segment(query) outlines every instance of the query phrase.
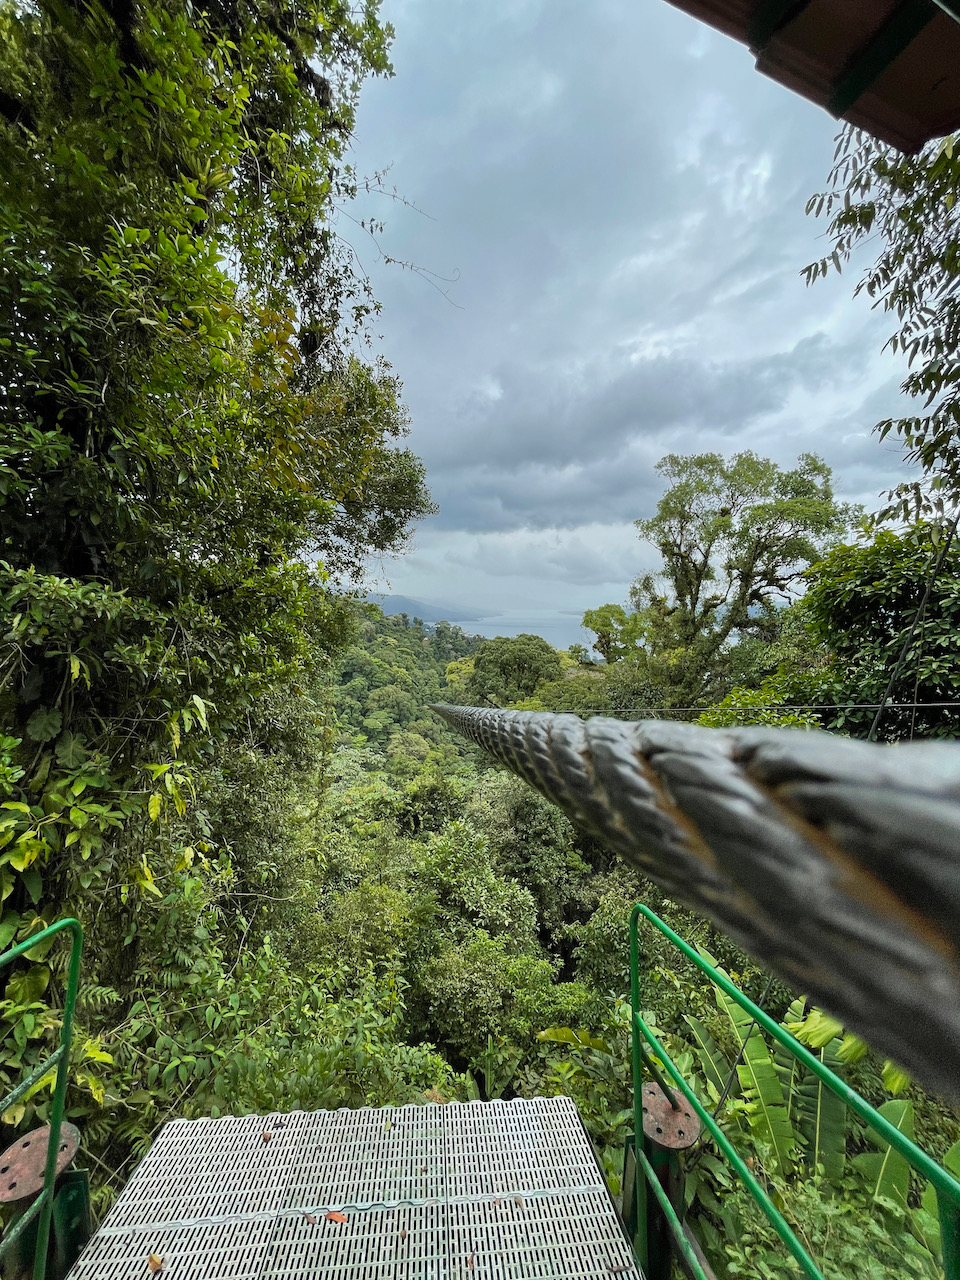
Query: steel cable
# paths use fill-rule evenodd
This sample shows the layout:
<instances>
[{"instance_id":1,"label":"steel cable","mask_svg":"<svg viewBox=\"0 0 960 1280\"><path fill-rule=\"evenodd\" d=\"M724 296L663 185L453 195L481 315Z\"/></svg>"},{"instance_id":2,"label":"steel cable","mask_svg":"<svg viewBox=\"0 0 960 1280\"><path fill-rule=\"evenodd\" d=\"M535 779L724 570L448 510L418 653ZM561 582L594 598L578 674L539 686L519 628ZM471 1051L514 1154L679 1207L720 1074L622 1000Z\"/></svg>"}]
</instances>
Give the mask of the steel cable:
<instances>
[{"instance_id":1,"label":"steel cable","mask_svg":"<svg viewBox=\"0 0 960 1280\"><path fill-rule=\"evenodd\" d=\"M564 810L567 816L687 906L709 917L755 958L909 1071L928 1088L960 1103L960 746L938 742L875 745L816 731L765 728L715 729L669 721L626 722L607 718L441 705L434 710Z\"/></svg>"}]
</instances>

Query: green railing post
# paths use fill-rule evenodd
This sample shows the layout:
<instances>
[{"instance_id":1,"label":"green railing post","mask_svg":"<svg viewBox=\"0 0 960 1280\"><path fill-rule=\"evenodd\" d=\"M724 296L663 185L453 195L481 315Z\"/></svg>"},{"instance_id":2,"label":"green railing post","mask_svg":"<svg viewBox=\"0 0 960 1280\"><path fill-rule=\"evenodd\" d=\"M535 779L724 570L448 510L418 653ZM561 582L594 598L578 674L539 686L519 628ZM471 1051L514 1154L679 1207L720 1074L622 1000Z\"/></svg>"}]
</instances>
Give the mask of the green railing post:
<instances>
[{"instance_id":1,"label":"green railing post","mask_svg":"<svg viewBox=\"0 0 960 1280\"><path fill-rule=\"evenodd\" d=\"M677 1209L675 1190L679 1174L677 1155L654 1143L643 1134L641 1150L647 1164L638 1163L639 1167L650 1171L652 1178L644 1177L642 1187L646 1195L646 1207L647 1263L644 1273L649 1280L669 1280L672 1267L672 1232L663 1205L663 1197ZM663 1193L661 1197L653 1185L655 1179Z\"/></svg>"},{"instance_id":2,"label":"green railing post","mask_svg":"<svg viewBox=\"0 0 960 1280\"><path fill-rule=\"evenodd\" d=\"M941 1231L941 1247L943 1268L947 1280L960 1280L960 1209L955 1201L950 1201L938 1189L937 1193L938 1213Z\"/></svg>"},{"instance_id":3,"label":"green railing post","mask_svg":"<svg viewBox=\"0 0 960 1280\"><path fill-rule=\"evenodd\" d=\"M9 1252L35 1219L37 1232L32 1280L45 1280L47 1255L53 1211L57 1165L69 1074L69 1061L79 984L83 931L78 920L66 917L0 955L1 969L45 941L63 932L73 935L64 998L64 1008L58 1048L0 1101L0 1116L17 1101L56 1064L57 1068L50 1117L50 1133L46 1156L43 1188L31 1206L11 1226L0 1241L0 1259Z\"/></svg>"},{"instance_id":4,"label":"green railing post","mask_svg":"<svg viewBox=\"0 0 960 1280\"><path fill-rule=\"evenodd\" d=\"M83 1247L93 1234L93 1224L90 1206L89 1176L86 1170L73 1168L64 1172L58 1181L58 1188L53 1202L52 1235L52 1270L55 1277L65 1277L82 1252Z\"/></svg>"},{"instance_id":5,"label":"green railing post","mask_svg":"<svg viewBox=\"0 0 960 1280\"><path fill-rule=\"evenodd\" d=\"M652 1225L649 1214L647 1180L642 1174L640 1155L643 1140L642 1107L643 1052L639 1037L632 1025L631 1041L634 1117L633 1153L635 1164L632 1242L642 1269L646 1274L650 1268L650 1238ZM631 924L630 944L631 1010L639 1009L639 974L637 929Z\"/></svg>"},{"instance_id":6,"label":"green railing post","mask_svg":"<svg viewBox=\"0 0 960 1280\"><path fill-rule=\"evenodd\" d=\"M642 1269L646 1275L649 1264L646 1181L642 1173L635 1148L635 1138L631 1135L626 1138L624 1163L623 1202L624 1216L628 1237Z\"/></svg>"}]
</instances>

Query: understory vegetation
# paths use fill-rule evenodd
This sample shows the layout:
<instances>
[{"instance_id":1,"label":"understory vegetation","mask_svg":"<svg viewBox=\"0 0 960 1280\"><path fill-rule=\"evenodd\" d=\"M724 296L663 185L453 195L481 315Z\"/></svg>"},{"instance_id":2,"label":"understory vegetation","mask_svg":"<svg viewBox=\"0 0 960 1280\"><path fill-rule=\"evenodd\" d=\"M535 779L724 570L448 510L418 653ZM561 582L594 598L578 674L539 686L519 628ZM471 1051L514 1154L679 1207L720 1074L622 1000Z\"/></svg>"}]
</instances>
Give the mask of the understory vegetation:
<instances>
[{"instance_id":1,"label":"understory vegetation","mask_svg":"<svg viewBox=\"0 0 960 1280\"><path fill-rule=\"evenodd\" d=\"M616 1195L631 1118L627 928L632 903L642 899L709 955L868 1098L952 1168L960 1168L958 1117L758 968L729 941L573 828L564 816L449 731L431 703L679 716L711 724L819 725L864 737L895 673L879 737L955 736L960 688L960 554L939 498L937 433L955 408L955 373L930 377L936 412L899 430L930 473L895 527L869 527L835 496L828 466L810 454L786 469L751 453L663 458L664 498L637 531L660 552L663 573L637 579L627 603L598 604L583 617L595 643L558 652L538 635L484 639L363 604L359 588L368 558L401 551L414 522L433 511L421 463L408 449L400 382L369 349L376 304L339 228L339 211L360 184L345 155L363 78L389 74L389 32L372 2L57 4L0 0L0 947L28 941L63 916L79 917L87 935L68 1115L80 1128L101 1214L169 1118L564 1093L575 1098ZM648 1020L814 1252L839 1276L930 1275L941 1245L931 1196L864 1126L788 1064L653 933L644 936L641 983ZM720 1274L794 1274L706 1142L690 1156L686 1208ZM0 1087L5 1092L51 1052L63 1020L65 948L35 944L8 973L0 1009ZM946 161L938 152L931 195L917 170L867 156L876 183L891 182L920 213L942 188ZM50 1109L49 1073L1 1116L8 1139L42 1122ZM857 204L833 224L842 251L870 228L871 214ZM933 319L921 353L939 360L946 339ZM904 255L894 253L899 308Z\"/></svg>"}]
</instances>

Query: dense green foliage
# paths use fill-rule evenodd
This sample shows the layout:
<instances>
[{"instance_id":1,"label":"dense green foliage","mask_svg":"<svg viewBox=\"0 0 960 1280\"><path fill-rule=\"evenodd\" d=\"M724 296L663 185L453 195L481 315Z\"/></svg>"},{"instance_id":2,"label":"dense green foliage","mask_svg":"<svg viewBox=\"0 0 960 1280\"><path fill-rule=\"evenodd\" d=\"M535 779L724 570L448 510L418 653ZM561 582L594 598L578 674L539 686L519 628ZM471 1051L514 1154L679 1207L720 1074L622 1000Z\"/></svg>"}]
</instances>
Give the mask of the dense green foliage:
<instances>
[{"instance_id":1,"label":"dense green foliage","mask_svg":"<svg viewBox=\"0 0 960 1280\"><path fill-rule=\"evenodd\" d=\"M359 706L332 763L324 857L327 962L392 983L404 992L406 1033L417 1043L431 1042L456 1072L432 1096L480 1097L561 1092L575 1097L616 1190L624 1138L632 1125L628 1023L623 998L627 985L627 923L632 902L640 896L719 962L754 999L765 985L764 975L727 940L624 867L618 867L519 781L447 746L445 759L442 727L430 757L398 767L389 745L393 737L376 717L365 731ZM666 1046L707 1106L715 1109L732 1072L732 1088L719 1112L723 1128L784 1207L788 1219L831 1276L872 1276L895 1264L906 1274L934 1276L938 1242L924 1189L845 1108L771 1046L729 1000L710 991L691 964L648 929L642 939L642 1001ZM960 1134L958 1120L828 1018L774 982L765 1007L888 1115L943 1157ZM752 1267L772 1276L795 1274L772 1235L709 1145L690 1153L686 1207L719 1274L732 1277ZM341 699L362 668L361 652L378 656L377 678L401 686L400 662L411 662L410 686L431 689L439 668L430 632L404 619L379 620L371 610L362 635L341 665ZM795 657L801 647L796 618L782 628L778 654ZM451 662L455 683L469 657ZM538 685L539 693L579 678Z\"/></svg>"},{"instance_id":2,"label":"dense green foliage","mask_svg":"<svg viewBox=\"0 0 960 1280\"><path fill-rule=\"evenodd\" d=\"M934 518L952 514L960 494L960 450L957 427L960 404L960 366L956 360L960 330L960 205L960 150L956 135L931 144L915 155L904 155L859 130L848 128L840 136L828 190L809 199L807 211L830 218L827 230L833 252L806 268L807 283L847 265L862 245L878 246L877 259L866 268L856 287L891 315L896 325L887 345L909 356L910 369L901 387L921 411L878 423L879 436L898 435L908 457L922 464L923 480L906 482L889 495L888 513L907 519Z\"/></svg>"},{"instance_id":3,"label":"dense green foliage","mask_svg":"<svg viewBox=\"0 0 960 1280\"><path fill-rule=\"evenodd\" d=\"M960 702L960 548L953 542L933 579L932 571L939 558L940 531L937 526L919 525L900 535L888 530L858 545L837 547L806 574L810 587L804 602L811 635L830 653L830 661L812 678L808 671L796 683L806 683L818 701L878 703L883 698L891 673L903 654L898 677L890 695L892 702L931 704L930 708L886 711L881 726L883 737L957 736L957 708L935 705ZM832 722L857 737L868 730L871 717L862 711ZM928 582L932 582L928 599L924 600Z\"/></svg>"},{"instance_id":4,"label":"dense green foliage","mask_svg":"<svg viewBox=\"0 0 960 1280\"><path fill-rule=\"evenodd\" d=\"M559 679L564 665L558 653L541 637L529 634L521 634L515 637L498 637L481 642L474 655L472 669L466 677L464 689L471 702L481 705L485 703L501 706L514 704L532 695L540 682Z\"/></svg>"},{"instance_id":5,"label":"dense green foliage","mask_svg":"<svg viewBox=\"0 0 960 1280\"><path fill-rule=\"evenodd\" d=\"M388 71L387 36L372 5L276 3L253 8L211 4L0 5L0 582L2 592L0 942L26 938L63 911L80 915L88 936L76 1094L71 1103L98 1167L120 1177L166 1116L191 1108L256 1105L291 1074L318 1104L417 1091L449 1073L436 1057L408 1049L398 1029L403 992L361 981L345 992L332 970L295 961L316 956L318 800L331 731L325 674L353 621L327 579L355 574L368 553L400 548L411 520L429 509L420 463L400 446L406 421L390 371L357 356L372 302L334 228L337 203L356 187L342 159L363 77ZM7 983L2 1083L36 1061L56 1025L63 955L39 952ZM46 1105L46 1080L5 1119L27 1123Z\"/></svg>"},{"instance_id":6,"label":"dense green foliage","mask_svg":"<svg viewBox=\"0 0 960 1280\"><path fill-rule=\"evenodd\" d=\"M362 620L358 636L339 658L333 704L343 728L352 727L361 740L383 745L394 769L401 773L422 761L440 764L451 755L451 741L440 718L428 710L430 704L449 699L447 668L470 657L482 643L478 638L465 636L461 629L442 621L428 631L419 618L410 622L405 615L384 619L377 608L370 606Z\"/></svg>"}]
</instances>

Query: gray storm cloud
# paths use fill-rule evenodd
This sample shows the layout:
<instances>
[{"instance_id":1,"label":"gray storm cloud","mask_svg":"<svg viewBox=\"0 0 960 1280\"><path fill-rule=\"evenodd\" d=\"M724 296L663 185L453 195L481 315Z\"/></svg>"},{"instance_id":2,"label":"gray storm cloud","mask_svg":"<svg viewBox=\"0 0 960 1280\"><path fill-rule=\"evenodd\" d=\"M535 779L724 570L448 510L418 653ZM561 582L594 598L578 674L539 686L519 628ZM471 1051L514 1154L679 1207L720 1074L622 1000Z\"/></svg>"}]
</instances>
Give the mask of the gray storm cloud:
<instances>
[{"instance_id":1,"label":"gray storm cloud","mask_svg":"<svg viewBox=\"0 0 960 1280\"><path fill-rule=\"evenodd\" d=\"M465 599L465 546L491 583L499 572L515 584L528 564L530 592L558 606L593 574L628 587L631 550L622 529L651 512L661 491L655 463L664 453L753 450L789 464L802 449L818 452L834 467L839 491L864 502L903 476L899 454L869 434L875 420L897 411L899 366L880 352L890 324L851 297L854 275L805 289L798 273L824 251L823 228L803 215L804 201L827 182L835 127L826 115L754 73L745 51L660 1L602 0L585 8L563 0L385 0L384 16L396 25L395 78L366 88L357 124L356 165L365 174L392 165L388 179L415 208L371 195L352 212L386 217L383 252L424 269L405 271L378 261L376 248L343 222L382 300L382 348L402 380L413 420L412 446L423 456L440 513L418 533L419 552L390 568L395 589ZM560 530L555 561L537 531ZM610 555L595 540L602 525L610 526ZM444 555L456 534L459 561Z\"/></svg>"}]
</instances>

